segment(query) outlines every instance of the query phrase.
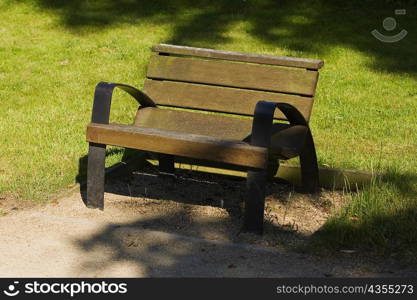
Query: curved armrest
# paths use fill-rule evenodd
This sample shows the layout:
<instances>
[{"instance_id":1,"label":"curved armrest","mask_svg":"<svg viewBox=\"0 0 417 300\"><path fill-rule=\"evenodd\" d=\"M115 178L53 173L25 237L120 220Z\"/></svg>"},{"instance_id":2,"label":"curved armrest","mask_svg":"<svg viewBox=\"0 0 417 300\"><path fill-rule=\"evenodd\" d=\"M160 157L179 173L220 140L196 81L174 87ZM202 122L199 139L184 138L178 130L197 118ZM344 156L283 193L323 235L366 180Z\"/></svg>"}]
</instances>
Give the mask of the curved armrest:
<instances>
[{"instance_id":1,"label":"curved armrest","mask_svg":"<svg viewBox=\"0 0 417 300\"><path fill-rule=\"evenodd\" d=\"M109 124L110 110L113 91L116 87L122 89L133 97L141 106L146 107L150 106L155 107L156 105L146 94L131 86L123 84L113 83L101 82L97 84L95 89L93 107L92 114L92 118L91 122L96 123Z\"/></svg>"},{"instance_id":2,"label":"curved armrest","mask_svg":"<svg viewBox=\"0 0 417 300\"><path fill-rule=\"evenodd\" d=\"M273 119L274 113L276 108L280 109L292 126L293 125L303 125L308 127L308 123L300 112L293 106L287 103L279 103L263 101L259 101L256 105L255 109L253 122L252 127L251 142L250 140L251 145L263 147L269 147L272 131Z\"/></svg>"}]
</instances>

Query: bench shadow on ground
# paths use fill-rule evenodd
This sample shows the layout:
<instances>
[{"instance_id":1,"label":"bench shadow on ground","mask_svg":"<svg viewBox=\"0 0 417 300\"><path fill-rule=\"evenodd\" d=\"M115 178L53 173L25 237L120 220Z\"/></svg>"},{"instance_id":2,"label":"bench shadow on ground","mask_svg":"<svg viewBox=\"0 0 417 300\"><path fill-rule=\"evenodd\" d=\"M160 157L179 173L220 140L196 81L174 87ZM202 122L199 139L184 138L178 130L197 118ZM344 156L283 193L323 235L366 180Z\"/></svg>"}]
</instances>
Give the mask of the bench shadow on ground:
<instances>
[{"instance_id":1,"label":"bench shadow on ground","mask_svg":"<svg viewBox=\"0 0 417 300\"><path fill-rule=\"evenodd\" d=\"M298 232L292 226L277 226L272 219L266 219L264 237L241 232L242 214L241 206L245 191L245 180L241 178L183 170L176 170L176 177L168 176L159 176L155 166L138 159L139 163L126 164L108 176L105 189L107 199L110 195L123 196L112 202L105 201L105 206L115 209L137 211L138 219L127 223L115 221L87 239L77 241L77 245L87 253L94 253L99 249L105 248L109 256L97 255L87 255L81 266L85 270L104 271L120 261L129 261L146 270L138 271L138 275L155 276L219 276L236 275L235 267L244 272L240 276L256 276L256 267L246 259L251 255L251 250L239 247L235 248L230 246L201 241L201 239L269 246L299 242L305 239L305 235ZM269 185L268 192L276 197L283 197L289 193L291 186L279 184ZM174 234L179 236L166 238L147 238L148 230ZM79 163L80 171L77 180L85 183L86 157L81 157ZM221 269L216 269L203 263L212 260L212 255L219 255L215 263ZM121 150L112 148L107 151L108 155L114 155ZM84 203L86 195L84 183L80 190ZM130 160L127 154L123 160ZM235 256L230 253L240 254Z\"/></svg>"},{"instance_id":2,"label":"bench shadow on ground","mask_svg":"<svg viewBox=\"0 0 417 300\"><path fill-rule=\"evenodd\" d=\"M207 276L211 277L222 276L259 276L263 274L295 275L290 261L283 260L279 253L259 252L263 257L259 257L254 261L249 260L257 252L242 245L261 245L283 250L283 245L293 245L306 239L305 235L291 226L278 226L273 219L266 218L264 237L241 232L242 215L240 206L244 196L245 180L241 178L198 173L185 170L177 172L177 178L157 175L157 169L151 165L142 165L140 170L119 171L118 176L112 175L106 183L106 198L110 195L124 196L121 200L107 202L108 207L124 210L133 210L138 212L138 219L125 223L116 220L88 238L77 241L77 246L87 253L85 260L80 263L83 270L105 271L112 268L120 261L127 261L139 267L137 276ZM269 184L268 194L277 197L285 198L291 190L291 185ZM148 231L172 233L176 236L162 237ZM219 241L220 244L202 241L201 239ZM332 267L318 277L332 272ZM234 247L221 242L233 242ZM304 273L313 276L313 270ZM300 261L303 262L304 256L300 254ZM101 255L104 248L107 255ZM90 253L101 253L96 255Z\"/></svg>"},{"instance_id":3,"label":"bench shadow on ground","mask_svg":"<svg viewBox=\"0 0 417 300\"><path fill-rule=\"evenodd\" d=\"M106 151L106 156L124 153L117 169L111 170L114 166L107 169L106 179L105 192L109 194L124 196L130 198L124 203L141 199L149 199L160 202L161 206L175 203L181 204L179 213L175 215L181 219L190 213L184 213L184 209L188 209L187 205L196 205L221 209L239 225L234 227L236 236L240 233L240 224L242 219L243 205L246 189L246 182L245 178L234 176L200 172L195 169L176 169L175 176L159 174L158 168L144 159L154 159L156 155L128 149L125 151L119 148L111 148ZM283 180L275 180L268 183L267 188L266 206L275 200L280 201L284 204L290 201L291 195L295 193L295 187ZM75 180L80 184L80 193L85 204L86 200L86 182L87 156L79 158L79 172ZM304 239L305 235L297 233L297 229L287 225L281 228L275 226L266 221L266 231L281 232ZM157 229L158 224L167 224L163 222L154 222L152 229ZM312 196L310 194L307 198L313 202L319 195ZM172 215L168 210L165 218ZM149 227L149 223L142 226ZM173 222L180 221L174 218ZM178 225L172 227L177 229Z\"/></svg>"},{"instance_id":4,"label":"bench shadow on ground","mask_svg":"<svg viewBox=\"0 0 417 300\"><path fill-rule=\"evenodd\" d=\"M308 246L311 237L315 238L316 234L326 220L332 202L339 194L329 194L331 199L322 196L316 197L304 197L303 201L289 201L294 190L290 184L270 183L267 190L267 206L265 220L265 234L261 236L241 232L242 216L242 204L245 193L245 180L241 178L183 170L177 171L177 177L158 176L157 168L151 164L133 163L125 165L111 174L106 182L106 199L115 196L116 200L105 202L105 206L123 211L137 211L138 219L127 222L121 222L117 219L89 237L75 242L87 254L80 267L87 270L107 270L119 262L126 261L138 266L137 276L229 276L258 276L259 269L247 259L254 253L251 249L201 241L201 239L250 245L271 247L277 250L285 250L296 251L301 261L310 256ZM350 255L322 258L320 263L326 271L317 275L314 263L304 268L305 272L298 276L349 276L368 270L378 270L388 276L396 275L385 264L379 265L360 255ZM270 265L262 271L278 274L285 276L297 276L294 268L278 253L265 253L265 265ZM412 190L414 178L404 178L398 188L408 195ZM318 219L317 227L304 230L303 220ZM395 222L400 216L382 216L374 222ZM150 238L148 231L169 233L175 236ZM384 180L398 183L397 174L386 174ZM217 270L204 263L213 260L213 255L220 254L216 261ZM85 174L86 157L81 157L80 162L80 174ZM107 153L113 154L122 150L110 148ZM293 208L300 211L300 215L290 215ZM85 186L82 184L81 193L85 200ZM102 249L106 249L106 255L98 254ZM366 233L366 226L376 226L368 224L362 229ZM125 161L132 157L125 154ZM282 219L287 213L287 221ZM280 210L276 213L274 205ZM77 178L82 179L86 175L82 175ZM341 228L332 228L336 232ZM321 213L323 218L317 218ZM288 208L288 212L282 212Z\"/></svg>"},{"instance_id":5,"label":"bench shadow on ground","mask_svg":"<svg viewBox=\"0 0 417 300\"><path fill-rule=\"evenodd\" d=\"M366 53L372 57L367 66L379 71L400 72L416 75L416 63L414 59L414 49L417 42L415 15L415 1L384 1L372 0L359 2L325 0L317 1L288 1L262 0L258 1L224 0L213 1L197 0L186 0L170 1L166 0L146 1L142 0L130 1L92 1L76 0L72 1L36 0L36 4L39 8L56 13L65 27L77 34L88 34L89 32L100 31L108 27L126 24L164 24L169 26L169 35L162 42L201 47L209 47L230 42L234 37L227 34L228 29L242 22L249 25L241 29L255 40L259 40L267 46L286 49L296 55L301 52L305 55L312 55L323 58L324 52L338 51L344 47L353 49ZM382 43L370 34L375 29L387 36L391 36L406 29L409 33L400 43ZM388 17L396 19L398 26L391 32L384 30L382 21ZM406 15L394 15L395 9L406 9Z\"/></svg>"}]
</instances>

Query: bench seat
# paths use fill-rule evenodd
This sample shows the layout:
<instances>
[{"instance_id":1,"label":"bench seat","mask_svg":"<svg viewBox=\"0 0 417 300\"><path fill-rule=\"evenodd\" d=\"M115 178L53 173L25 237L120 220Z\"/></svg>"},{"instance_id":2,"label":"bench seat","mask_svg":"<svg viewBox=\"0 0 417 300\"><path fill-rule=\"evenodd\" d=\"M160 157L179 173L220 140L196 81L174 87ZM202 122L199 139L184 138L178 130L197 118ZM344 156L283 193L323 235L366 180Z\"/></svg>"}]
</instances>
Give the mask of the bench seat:
<instances>
[{"instance_id":1,"label":"bench seat","mask_svg":"<svg viewBox=\"0 0 417 300\"><path fill-rule=\"evenodd\" d=\"M106 124L90 123L87 127L87 141L94 143L111 145L162 153L192 158L216 161L221 162L259 169L266 168L267 164L268 152L266 148L254 146L242 141L217 138L210 136L186 133L170 130L166 130L147 127L118 124Z\"/></svg>"},{"instance_id":2,"label":"bench seat","mask_svg":"<svg viewBox=\"0 0 417 300\"><path fill-rule=\"evenodd\" d=\"M171 131L175 131L187 134L192 134L210 137L213 137L227 141L243 142L250 143L250 138L253 120L249 117L245 118L241 116L230 117L230 115L224 116L218 114L195 112L181 110L165 109L151 107L147 107L138 110L134 124L136 126ZM275 122L272 128L271 144L269 150L269 158L289 159L299 155L304 145L303 143L308 129L306 126L298 125L292 126L288 124Z\"/></svg>"}]
</instances>

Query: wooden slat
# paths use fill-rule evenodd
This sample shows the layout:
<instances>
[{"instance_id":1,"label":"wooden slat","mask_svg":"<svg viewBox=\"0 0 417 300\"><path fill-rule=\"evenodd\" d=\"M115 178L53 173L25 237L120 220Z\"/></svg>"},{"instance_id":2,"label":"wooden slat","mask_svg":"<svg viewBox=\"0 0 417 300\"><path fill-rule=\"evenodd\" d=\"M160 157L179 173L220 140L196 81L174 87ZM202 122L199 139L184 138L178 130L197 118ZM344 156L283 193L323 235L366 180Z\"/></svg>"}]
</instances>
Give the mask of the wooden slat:
<instances>
[{"instance_id":1,"label":"wooden slat","mask_svg":"<svg viewBox=\"0 0 417 300\"><path fill-rule=\"evenodd\" d=\"M381 175L376 173L354 170L339 169L329 168L319 168L320 186L330 189L336 189L341 190L346 189L346 182L352 187L361 187L368 186L375 177ZM241 167L205 161L198 161L191 159L176 157L175 168L196 172L211 173L227 176L246 177L247 173L245 169ZM301 185L301 173L300 166L285 164L287 163L281 163L277 173L274 177L277 182L282 182L283 179L296 185ZM147 159L148 162L155 166L158 166L158 160Z\"/></svg>"},{"instance_id":2,"label":"wooden slat","mask_svg":"<svg viewBox=\"0 0 417 300\"><path fill-rule=\"evenodd\" d=\"M87 128L87 141L102 144L112 145L149 151L194 158L211 160L245 166L252 168L262 168L266 167L267 158L268 152L266 148L252 146L246 143L230 140L219 139L217 138L171 131L117 124L104 124L90 123Z\"/></svg>"},{"instance_id":3,"label":"wooden slat","mask_svg":"<svg viewBox=\"0 0 417 300\"><path fill-rule=\"evenodd\" d=\"M153 128L163 130L170 130L177 131L189 134L195 134L199 135L210 136L221 139L226 139L242 141L250 135L252 127L252 119L246 118L248 119L209 114L204 114L195 112L166 109L156 108L143 108L138 110L134 124L137 126Z\"/></svg>"},{"instance_id":4,"label":"wooden slat","mask_svg":"<svg viewBox=\"0 0 417 300\"><path fill-rule=\"evenodd\" d=\"M196 84L168 81L151 80L149 79L145 81L144 89L147 95L151 97L154 102L160 105L197 109L253 116L255 106L258 101L262 100L276 102L283 102L291 104L297 108L303 115L307 121L309 120L313 103L313 98L309 97L283 94L242 89ZM285 119L285 116L277 109L275 113L275 118Z\"/></svg>"},{"instance_id":5,"label":"wooden slat","mask_svg":"<svg viewBox=\"0 0 417 300\"><path fill-rule=\"evenodd\" d=\"M322 60L318 60L310 59L287 57L267 55L252 54L236 52L190 47L164 44L154 45L152 49L154 52L167 53L177 55L182 55L199 57L220 59L244 62L275 65L311 69L320 69L324 64Z\"/></svg>"},{"instance_id":6,"label":"wooden slat","mask_svg":"<svg viewBox=\"0 0 417 300\"><path fill-rule=\"evenodd\" d=\"M147 78L160 79L225 86L286 93L306 95L310 96L314 95L319 72L313 71L272 66L260 65L222 61L155 55L151 59L148 68Z\"/></svg>"},{"instance_id":7,"label":"wooden slat","mask_svg":"<svg viewBox=\"0 0 417 300\"><path fill-rule=\"evenodd\" d=\"M211 114L204 114L195 112L147 107L138 110L134 124L137 126L169 131L177 131L186 134L191 134L214 137L219 139L241 141L249 142L252 129L252 119L246 118L231 117ZM290 126L287 124L277 123L273 125L270 152L270 154L284 158L291 158L298 154L304 143L305 131L305 126Z\"/></svg>"}]
</instances>

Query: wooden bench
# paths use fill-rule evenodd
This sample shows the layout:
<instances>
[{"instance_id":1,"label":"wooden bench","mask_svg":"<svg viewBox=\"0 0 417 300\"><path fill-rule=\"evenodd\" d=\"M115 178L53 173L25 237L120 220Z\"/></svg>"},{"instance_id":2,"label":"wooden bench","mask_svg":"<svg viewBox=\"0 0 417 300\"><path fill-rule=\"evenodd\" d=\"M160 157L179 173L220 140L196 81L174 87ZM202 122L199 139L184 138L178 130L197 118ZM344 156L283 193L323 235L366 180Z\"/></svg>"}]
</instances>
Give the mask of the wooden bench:
<instances>
[{"instance_id":1,"label":"wooden bench","mask_svg":"<svg viewBox=\"0 0 417 300\"><path fill-rule=\"evenodd\" d=\"M174 173L174 157L183 157L242 167L247 171L247 194L245 202L244 230L262 233L264 209L265 186L269 163L300 156L303 188L308 192L315 192L319 183L316 155L312 136L308 125L318 78L318 71L323 65L323 61L317 60L250 54L162 44L153 47L143 92L128 85L102 82L96 86L91 122L87 128L87 140L89 144L87 186L87 207L104 209L104 177L106 145L113 145L159 153L159 167L161 172ZM113 90L117 87L129 93L140 104L133 125L108 124Z\"/></svg>"}]
</instances>

